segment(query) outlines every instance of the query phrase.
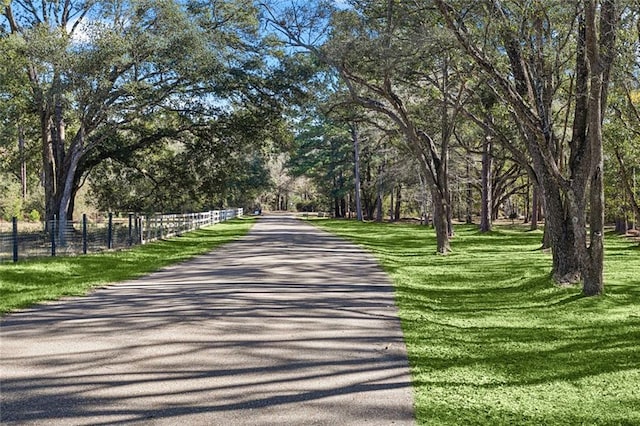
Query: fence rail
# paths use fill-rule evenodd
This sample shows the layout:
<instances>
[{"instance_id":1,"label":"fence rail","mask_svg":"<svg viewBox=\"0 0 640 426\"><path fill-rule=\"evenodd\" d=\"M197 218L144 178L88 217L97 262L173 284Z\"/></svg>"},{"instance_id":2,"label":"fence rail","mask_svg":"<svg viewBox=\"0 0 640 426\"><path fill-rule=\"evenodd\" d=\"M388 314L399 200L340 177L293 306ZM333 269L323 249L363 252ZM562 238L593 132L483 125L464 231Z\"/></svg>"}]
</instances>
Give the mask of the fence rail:
<instances>
[{"instance_id":1,"label":"fence rail","mask_svg":"<svg viewBox=\"0 0 640 426\"><path fill-rule=\"evenodd\" d=\"M56 220L37 224L21 222L14 218L9 231L0 232L0 262L12 261L32 257L86 254L115 249L121 249L177 235L234 218L243 216L243 208L184 214L155 214L149 215L129 214L124 217L115 217L110 213L90 222L85 214L80 221L67 221L63 223ZM61 233L59 226L64 226Z\"/></svg>"}]
</instances>

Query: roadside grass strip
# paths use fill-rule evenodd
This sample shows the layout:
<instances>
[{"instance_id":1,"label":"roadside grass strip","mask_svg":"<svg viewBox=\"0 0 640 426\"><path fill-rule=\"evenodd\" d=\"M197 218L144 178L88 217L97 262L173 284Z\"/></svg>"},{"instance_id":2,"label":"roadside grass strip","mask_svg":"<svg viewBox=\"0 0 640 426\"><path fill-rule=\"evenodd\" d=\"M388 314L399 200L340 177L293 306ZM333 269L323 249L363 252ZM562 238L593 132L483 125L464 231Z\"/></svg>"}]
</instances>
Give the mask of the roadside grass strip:
<instances>
[{"instance_id":1,"label":"roadside grass strip","mask_svg":"<svg viewBox=\"0 0 640 426\"><path fill-rule=\"evenodd\" d=\"M555 286L550 278L551 257L539 250L542 233L515 226L497 227L494 232L482 235L475 226L458 226L452 244L453 253L446 256L435 255L435 235L432 229L415 225L363 223L353 221L315 220L318 226L360 244L374 253L393 280L410 361L418 424L564 425L640 425L640 246L616 235L606 235L605 296L589 298L582 297L580 286L565 288Z\"/></svg>"},{"instance_id":2,"label":"roadside grass strip","mask_svg":"<svg viewBox=\"0 0 640 426\"><path fill-rule=\"evenodd\" d=\"M81 256L53 257L23 260L17 263L0 263L0 314L27 307L35 303L54 300L67 296L82 296L95 287L139 277L169 265L181 262L208 252L221 245L233 241L246 234L255 222L254 218L247 217L240 219L235 219L186 233L181 236L154 242L126 250L106 252Z\"/></svg>"}]
</instances>

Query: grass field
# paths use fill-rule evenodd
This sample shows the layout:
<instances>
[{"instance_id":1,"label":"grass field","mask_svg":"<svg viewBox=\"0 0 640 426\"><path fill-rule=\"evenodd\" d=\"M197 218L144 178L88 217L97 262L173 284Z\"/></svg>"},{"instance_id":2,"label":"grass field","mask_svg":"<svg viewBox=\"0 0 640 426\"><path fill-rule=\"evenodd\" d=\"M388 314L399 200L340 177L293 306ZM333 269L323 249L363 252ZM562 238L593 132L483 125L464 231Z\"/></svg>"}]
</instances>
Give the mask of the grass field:
<instances>
[{"instance_id":1,"label":"grass field","mask_svg":"<svg viewBox=\"0 0 640 426\"><path fill-rule=\"evenodd\" d=\"M247 233L255 220L251 217L220 223L214 226L187 233L181 236L136 247L130 250L109 252L84 256L45 258L0 264L0 315L38 302L57 299L61 297L82 295L97 286L129 279L144 275L168 265L180 262L209 251L220 245L234 240Z\"/></svg>"},{"instance_id":2,"label":"grass field","mask_svg":"<svg viewBox=\"0 0 640 426\"><path fill-rule=\"evenodd\" d=\"M579 287L561 288L554 286L549 277L551 256L539 251L541 233L505 226L487 235L479 233L476 226L459 226L452 245L454 252L447 256L435 256L435 236L432 230L420 226L365 223L350 221L316 220L317 225L365 246L373 252L394 281L411 366L419 424L560 425L640 425L640 246L611 234L606 241L606 295L595 298L582 298Z\"/></svg>"}]
</instances>

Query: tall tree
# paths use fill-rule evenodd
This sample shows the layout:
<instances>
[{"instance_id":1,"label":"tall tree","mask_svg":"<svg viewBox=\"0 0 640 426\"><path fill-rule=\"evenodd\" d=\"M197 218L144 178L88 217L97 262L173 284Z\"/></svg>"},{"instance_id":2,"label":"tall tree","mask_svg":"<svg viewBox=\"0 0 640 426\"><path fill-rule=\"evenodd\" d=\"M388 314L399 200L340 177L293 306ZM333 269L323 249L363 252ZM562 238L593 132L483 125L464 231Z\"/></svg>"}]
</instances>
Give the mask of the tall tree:
<instances>
[{"instance_id":1,"label":"tall tree","mask_svg":"<svg viewBox=\"0 0 640 426\"><path fill-rule=\"evenodd\" d=\"M251 207L256 196L270 184L266 168L266 155L263 144L255 141L268 141L274 132L273 128L263 127L260 131L261 138L248 128L251 118L239 111L233 116L221 117L206 127L200 127L144 148L131 151L126 155L114 156L96 166L90 175L91 190L99 208L110 211L179 212L190 212L232 206Z\"/></svg>"},{"instance_id":2,"label":"tall tree","mask_svg":"<svg viewBox=\"0 0 640 426\"><path fill-rule=\"evenodd\" d=\"M303 5L295 3L281 15L272 8L267 8L271 14L271 24L296 47L306 49L325 63L335 68L349 89L352 101L368 110L387 117L403 136L408 147L417 159L428 182L436 212L434 219L437 237L437 251L445 255L450 249L449 239L452 233L451 195L448 185L449 144L459 109L459 96L464 86L457 77L455 62L447 48L448 39L435 29L429 9L409 2L381 1L372 2L352 1L352 8L339 11L323 8L324 2ZM435 118L429 105L429 101L440 104Z\"/></svg>"},{"instance_id":3,"label":"tall tree","mask_svg":"<svg viewBox=\"0 0 640 426\"><path fill-rule=\"evenodd\" d=\"M355 194L356 212L357 221L363 221L363 214L361 196L361 177L360 144L360 134L357 123L350 123L349 127L353 144L354 158L354 180L355 186L354 190Z\"/></svg>"},{"instance_id":4,"label":"tall tree","mask_svg":"<svg viewBox=\"0 0 640 426\"><path fill-rule=\"evenodd\" d=\"M615 54L615 41L620 13L614 0L589 0L559 3L486 0L479 2L434 0L446 23L468 55L485 73L499 99L508 105L521 127L522 136L527 145L545 201L545 210L552 237L553 265L554 277L560 281L573 281L582 277L584 295L596 295L604 292L603 271L603 253L604 223L602 126L606 105L608 83ZM572 124L556 123L558 102L564 106L565 115L569 110L565 103L574 98ZM571 129L568 160L565 165L562 143L565 126ZM586 211L590 211L589 228L590 235L588 239Z\"/></svg>"},{"instance_id":5,"label":"tall tree","mask_svg":"<svg viewBox=\"0 0 640 426\"><path fill-rule=\"evenodd\" d=\"M142 130L148 118L174 113L193 115L211 108L213 99L232 74L227 72L247 57L239 52L256 27L255 11L250 1L214 1L207 5L196 1L181 2L166 0L156 2L141 0L109 2L74 0L64 1L42 0L38 2L5 1L3 19L0 23L5 37L9 34L18 41L30 87L30 103L38 115L43 167L47 220L57 215L62 224L72 215L73 200L83 173L83 165L95 163L109 149L102 149L111 141L120 140L115 133ZM144 140L151 145L176 129L160 129L154 134L147 132ZM59 226L60 238L64 242L64 226Z\"/></svg>"},{"instance_id":6,"label":"tall tree","mask_svg":"<svg viewBox=\"0 0 640 426\"><path fill-rule=\"evenodd\" d=\"M350 183L352 179L353 162L351 134L347 125L335 123L328 119L319 122L315 119L311 119L302 125L296 139L296 149L289 162L294 176L306 175L316 182L316 187L322 192L331 206L335 217L345 217L346 197L353 187Z\"/></svg>"},{"instance_id":7,"label":"tall tree","mask_svg":"<svg viewBox=\"0 0 640 426\"><path fill-rule=\"evenodd\" d=\"M638 181L640 166L640 158L637 154L640 150L640 0L631 0L632 6L622 16L621 29L619 39L620 46L617 59L619 64L612 74L612 85L609 106L611 113L610 117L605 126L605 149L609 160L606 165L610 168L608 187L608 207L615 203L624 210L630 210L631 222L637 224L640 219L640 195ZM622 211L622 216L626 216L626 212Z\"/></svg>"},{"instance_id":8,"label":"tall tree","mask_svg":"<svg viewBox=\"0 0 640 426\"><path fill-rule=\"evenodd\" d=\"M35 118L29 103L28 79L26 75L18 70L25 63L18 51L18 44L13 37L0 37L0 55L3 59L0 63L0 149L2 153L0 164L0 173L8 173L19 179L21 188L20 195L24 201L29 194L29 190L38 179L39 169L36 155L38 151L34 143L35 135L29 124ZM9 198L9 193L4 195Z\"/></svg>"}]
</instances>

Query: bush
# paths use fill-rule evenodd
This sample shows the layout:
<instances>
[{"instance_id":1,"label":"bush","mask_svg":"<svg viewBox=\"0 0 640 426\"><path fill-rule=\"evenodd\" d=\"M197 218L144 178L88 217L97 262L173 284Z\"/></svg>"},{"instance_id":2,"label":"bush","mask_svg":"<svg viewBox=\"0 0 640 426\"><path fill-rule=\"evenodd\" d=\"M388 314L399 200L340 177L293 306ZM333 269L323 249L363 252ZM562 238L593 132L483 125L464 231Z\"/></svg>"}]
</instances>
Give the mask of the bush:
<instances>
[{"instance_id":1,"label":"bush","mask_svg":"<svg viewBox=\"0 0 640 426\"><path fill-rule=\"evenodd\" d=\"M41 221L45 214L44 189L39 185L36 187L31 189L28 194L23 206L23 212L30 212L27 216L30 220L37 221ZM37 219L33 219L35 218L34 209L38 214Z\"/></svg>"},{"instance_id":2,"label":"bush","mask_svg":"<svg viewBox=\"0 0 640 426\"><path fill-rule=\"evenodd\" d=\"M32 209L28 216L30 221L35 222L40 222L41 218L40 212L38 210Z\"/></svg>"},{"instance_id":3,"label":"bush","mask_svg":"<svg viewBox=\"0 0 640 426\"><path fill-rule=\"evenodd\" d=\"M23 204L21 193L21 187L19 181L14 177L7 175L2 175L0 183L0 216L9 222L14 217L20 217Z\"/></svg>"},{"instance_id":4,"label":"bush","mask_svg":"<svg viewBox=\"0 0 640 426\"><path fill-rule=\"evenodd\" d=\"M299 212L314 212L318 210L318 207L316 202L312 201L302 201L297 203L296 204L296 210Z\"/></svg>"}]
</instances>

